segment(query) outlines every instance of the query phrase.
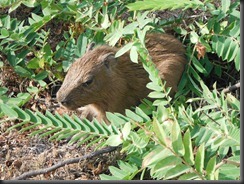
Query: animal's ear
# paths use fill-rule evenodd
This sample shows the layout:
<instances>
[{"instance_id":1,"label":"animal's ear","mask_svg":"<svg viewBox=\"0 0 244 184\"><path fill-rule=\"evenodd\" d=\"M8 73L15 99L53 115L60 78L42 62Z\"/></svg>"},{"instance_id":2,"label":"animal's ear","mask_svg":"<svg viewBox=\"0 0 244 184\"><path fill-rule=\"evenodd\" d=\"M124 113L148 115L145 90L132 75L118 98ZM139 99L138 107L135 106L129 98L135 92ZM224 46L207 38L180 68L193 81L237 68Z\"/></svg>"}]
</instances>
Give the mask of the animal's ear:
<instances>
[{"instance_id":1,"label":"animal's ear","mask_svg":"<svg viewBox=\"0 0 244 184\"><path fill-rule=\"evenodd\" d=\"M92 43L88 44L86 51L87 52L93 50L93 49L95 46L95 42L90 42Z\"/></svg>"},{"instance_id":2,"label":"animal's ear","mask_svg":"<svg viewBox=\"0 0 244 184\"><path fill-rule=\"evenodd\" d=\"M116 65L117 61L116 57L115 59L115 54L113 53L110 53L106 54L103 58L104 65L108 68L111 68Z\"/></svg>"}]
</instances>

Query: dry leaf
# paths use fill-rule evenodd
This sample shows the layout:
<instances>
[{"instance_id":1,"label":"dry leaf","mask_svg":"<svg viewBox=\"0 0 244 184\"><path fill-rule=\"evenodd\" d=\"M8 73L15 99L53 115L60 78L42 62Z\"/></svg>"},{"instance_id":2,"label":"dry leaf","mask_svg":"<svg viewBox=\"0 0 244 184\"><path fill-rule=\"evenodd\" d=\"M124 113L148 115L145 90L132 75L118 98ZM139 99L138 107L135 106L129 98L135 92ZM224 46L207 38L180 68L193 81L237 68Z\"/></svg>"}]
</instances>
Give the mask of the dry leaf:
<instances>
[{"instance_id":1,"label":"dry leaf","mask_svg":"<svg viewBox=\"0 0 244 184\"><path fill-rule=\"evenodd\" d=\"M198 60L202 58L204 58L206 51L206 47L200 43L198 42L196 45L196 50L198 54L197 53Z\"/></svg>"},{"instance_id":2,"label":"dry leaf","mask_svg":"<svg viewBox=\"0 0 244 184\"><path fill-rule=\"evenodd\" d=\"M19 169L20 169L20 168L22 164L23 163L19 160L15 160L12 165L16 168Z\"/></svg>"},{"instance_id":3,"label":"dry leaf","mask_svg":"<svg viewBox=\"0 0 244 184\"><path fill-rule=\"evenodd\" d=\"M100 161L97 167L98 168L96 168L92 171L94 175L98 175L103 172L103 169L102 162Z\"/></svg>"},{"instance_id":4,"label":"dry leaf","mask_svg":"<svg viewBox=\"0 0 244 184\"><path fill-rule=\"evenodd\" d=\"M4 136L0 135L0 146L2 146L6 144L6 140Z\"/></svg>"},{"instance_id":5,"label":"dry leaf","mask_svg":"<svg viewBox=\"0 0 244 184\"><path fill-rule=\"evenodd\" d=\"M9 167L12 165L13 161L14 160L7 160L6 162L5 160L5 164L8 168Z\"/></svg>"}]
</instances>

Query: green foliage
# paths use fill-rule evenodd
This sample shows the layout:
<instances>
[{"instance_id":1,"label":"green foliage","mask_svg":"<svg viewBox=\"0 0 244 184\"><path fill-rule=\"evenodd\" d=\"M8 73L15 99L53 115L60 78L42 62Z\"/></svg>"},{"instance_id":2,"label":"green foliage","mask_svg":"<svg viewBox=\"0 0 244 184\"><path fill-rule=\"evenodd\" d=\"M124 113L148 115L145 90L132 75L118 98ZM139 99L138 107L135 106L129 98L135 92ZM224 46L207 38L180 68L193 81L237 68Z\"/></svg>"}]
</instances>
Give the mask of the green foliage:
<instances>
[{"instance_id":1,"label":"green foliage","mask_svg":"<svg viewBox=\"0 0 244 184\"><path fill-rule=\"evenodd\" d=\"M173 1L169 0L146 0L142 1L137 1L133 3L127 5L128 8L133 11L138 10L147 10L149 9L153 11L157 10L172 9L184 8L183 7L186 9L189 8L192 8L196 6L203 5L203 4L201 1L197 0L177 0Z\"/></svg>"},{"instance_id":2,"label":"green foliage","mask_svg":"<svg viewBox=\"0 0 244 184\"><path fill-rule=\"evenodd\" d=\"M212 50L217 53L219 57L222 57L222 59L227 61L228 62L234 61L236 69L240 71L240 12L237 11L236 8L238 6L238 2L235 3L231 5L229 1L222 1L222 5L220 9L215 10L212 12L213 16L209 21L207 25L206 24L207 28L203 28L209 31L214 31L214 33L210 39L212 43ZM214 25L213 23L216 22L220 22L220 24Z\"/></svg>"},{"instance_id":3,"label":"green foliage","mask_svg":"<svg viewBox=\"0 0 244 184\"><path fill-rule=\"evenodd\" d=\"M199 10L203 10L202 15L207 17L205 18L201 18L197 21L188 24L186 28L180 27L176 27L175 31L180 34L185 38L189 37L190 43L187 48L188 52L187 56L189 59L189 65L190 65L187 69L187 74L183 75L181 83L179 85L180 92L176 96L188 93L189 87L195 94L199 95L200 91L199 85L198 81L202 80L200 76L204 76L206 78L212 77L214 75L221 77L225 68L227 72L231 70L232 66L232 63L234 63L236 71L240 71L240 12L238 8L241 2L237 1L232 4L231 5L229 0L223 0L219 2L220 6L215 6L211 3L207 1L203 5L199 4L200 5ZM209 60L209 56L212 53L216 53L222 61L218 63ZM203 47L205 49L202 51L198 51ZM197 51L198 55L194 56Z\"/></svg>"},{"instance_id":4,"label":"green foliage","mask_svg":"<svg viewBox=\"0 0 244 184\"><path fill-rule=\"evenodd\" d=\"M34 128L39 125L44 125L44 127L37 130L32 130L31 136L38 134L42 137L48 135L50 140L59 140L66 139L71 137L69 143L77 143L78 145L86 143L89 141L89 143L87 146L92 145L97 142L100 142L99 147L104 145L104 142L100 141L112 135L117 134L118 131L116 127L112 125L108 126L104 123L100 123L96 121L92 123L85 119L80 121L80 118L74 115L71 118L67 115L60 116L58 113L54 115L47 110L45 115L39 112L33 112L29 110L23 110L14 104L10 106L4 103L0 103L1 115L4 115L10 118L5 121L12 120L18 120L22 122L13 126L8 129L8 131L14 128L21 127L20 132L23 132ZM25 128L21 126L25 124Z\"/></svg>"},{"instance_id":5,"label":"green foliage","mask_svg":"<svg viewBox=\"0 0 244 184\"><path fill-rule=\"evenodd\" d=\"M5 94L8 92L8 89L4 87L0 87L0 104L6 104L10 106L14 105L21 106L22 106L31 99L31 95L28 93L18 93L16 97L12 97L10 93L10 95Z\"/></svg>"},{"instance_id":6,"label":"green foliage","mask_svg":"<svg viewBox=\"0 0 244 184\"><path fill-rule=\"evenodd\" d=\"M137 165L143 169L148 168L152 177L156 179L173 179L177 178L181 180L205 179L217 180L224 175L226 176L224 163L227 162L222 159L228 156L228 150L237 150L231 153L240 159L240 152L238 151L240 147L240 129L234 124L222 118L229 116L221 116L226 113L221 109L214 109L209 112L207 105L192 112L194 115L191 121L186 117L182 116L183 110L174 115L163 106L159 106L152 119L152 122L146 120L142 121L145 114L142 109L132 116L137 118L131 118L130 122L135 125L141 127L137 132L131 130L129 136L127 133L127 139L124 139L123 144L123 150L128 154L127 159L130 164L135 163L134 158L141 164ZM240 165L240 161L231 163L233 164L229 167L234 167L236 172ZM236 180L240 175L240 170L228 179ZM206 101L217 99L213 91L211 94ZM119 179L114 176L108 179ZM206 120L206 114L207 114L208 120ZM188 108L191 108L190 104Z\"/></svg>"},{"instance_id":7,"label":"green foliage","mask_svg":"<svg viewBox=\"0 0 244 184\"><path fill-rule=\"evenodd\" d=\"M0 53L5 57L0 57L0 70L7 62L21 76L37 81L45 88L46 77L52 81L63 79L62 72L66 72L74 60L84 54L88 43L93 41L98 44L106 43L112 46L124 44L116 54L116 58L129 51L132 62L142 62L144 69L148 72L150 81L146 86L153 91L148 95L153 101L144 99L141 105L125 111L125 115L107 112L107 117L111 124L109 125L95 120L91 122L85 119L81 119L75 115L65 115L53 114L48 111L44 114L23 108L23 105L31 99L31 94L40 92L34 87L27 87L28 92L19 93L15 98L6 87L0 87L0 124L10 120L19 120L9 130L19 127L21 132L31 130L33 135L47 136L52 140L70 139L69 143L84 144L88 147L94 145L98 148L108 145L113 146L121 146L127 158L118 161L116 166L109 166L110 175L102 174L100 179L107 180L131 180L135 179L178 180L240 180L240 101L230 93L219 92L218 83L214 81L214 85L208 85L203 81L214 77L225 78L224 74L231 70L240 71L240 1L232 2L228 0L217 1L217 5L210 1L187 0L181 1L150 0L138 1L89 1L67 0L53 1L23 0L19 1L7 0L0 3L2 7L8 8L9 13L23 6L33 8L27 20L22 20L6 15L0 15ZM165 82L159 78L157 69L151 60L144 42L146 33L150 31L158 31L163 32L166 27L172 27L186 46L186 52L188 63L178 87L178 91L173 100L169 95L170 88L165 88ZM62 39L53 47L49 41L52 29L44 28L52 21L69 23L67 30L63 31ZM183 9L181 14L167 20L162 20L154 15L152 10L165 10L166 9ZM184 16L185 11L188 7L200 12L193 20L191 16ZM123 20L124 15L128 16L128 21ZM219 62L211 58L213 54ZM182 24L183 19L187 24ZM151 10L142 12L139 10ZM32 58L28 57L31 52Z\"/></svg>"},{"instance_id":8,"label":"green foliage","mask_svg":"<svg viewBox=\"0 0 244 184\"><path fill-rule=\"evenodd\" d=\"M107 175L103 174L100 175L101 179L104 180L129 180L133 179L134 176L138 173L138 169L135 165L124 162L120 160L118 163L119 168L112 166L109 167L109 169L112 174L112 176Z\"/></svg>"}]
</instances>

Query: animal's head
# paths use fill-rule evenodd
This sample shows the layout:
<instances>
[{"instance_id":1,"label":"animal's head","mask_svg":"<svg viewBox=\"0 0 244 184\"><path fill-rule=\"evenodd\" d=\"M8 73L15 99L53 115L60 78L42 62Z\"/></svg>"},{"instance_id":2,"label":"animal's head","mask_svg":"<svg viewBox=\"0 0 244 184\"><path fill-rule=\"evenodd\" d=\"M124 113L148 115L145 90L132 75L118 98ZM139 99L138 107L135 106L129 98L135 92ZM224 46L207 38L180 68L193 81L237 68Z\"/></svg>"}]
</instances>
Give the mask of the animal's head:
<instances>
[{"instance_id":1,"label":"animal's head","mask_svg":"<svg viewBox=\"0 0 244 184\"><path fill-rule=\"evenodd\" d=\"M116 50L110 47L106 46L100 46L96 48L85 53L83 57L78 59L72 64L67 73L64 80L62 85L57 94L57 98L58 102L69 109L74 110L80 107L93 103L99 102L103 100L105 94L103 94L106 89L111 85L111 80L113 80L113 74L114 76L113 68L116 67L117 60L115 57Z\"/></svg>"}]
</instances>

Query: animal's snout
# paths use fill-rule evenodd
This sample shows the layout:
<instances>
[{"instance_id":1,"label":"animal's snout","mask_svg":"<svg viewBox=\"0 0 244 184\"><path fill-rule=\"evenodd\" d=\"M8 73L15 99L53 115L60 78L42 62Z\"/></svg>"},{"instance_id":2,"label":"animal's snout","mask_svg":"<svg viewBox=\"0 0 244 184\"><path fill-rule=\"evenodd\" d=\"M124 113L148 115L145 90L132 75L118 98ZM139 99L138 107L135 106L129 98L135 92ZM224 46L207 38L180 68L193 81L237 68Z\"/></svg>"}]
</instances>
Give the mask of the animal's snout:
<instances>
[{"instance_id":1,"label":"animal's snout","mask_svg":"<svg viewBox=\"0 0 244 184\"><path fill-rule=\"evenodd\" d=\"M68 104L68 100L65 99L58 102L60 103L64 106L68 106L69 102Z\"/></svg>"},{"instance_id":2,"label":"animal's snout","mask_svg":"<svg viewBox=\"0 0 244 184\"><path fill-rule=\"evenodd\" d=\"M58 91L57 94L57 100L61 105L66 106L67 106L69 102L68 102L67 98L64 98L63 95L60 94L60 91Z\"/></svg>"},{"instance_id":3,"label":"animal's snout","mask_svg":"<svg viewBox=\"0 0 244 184\"><path fill-rule=\"evenodd\" d=\"M60 104L65 107L72 110L72 109L76 109L73 107L74 104L75 103L70 100L65 98L66 99L63 99L57 98L57 100L59 103Z\"/></svg>"},{"instance_id":4,"label":"animal's snout","mask_svg":"<svg viewBox=\"0 0 244 184\"><path fill-rule=\"evenodd\" d=\"M56 97L58 103L60 104L64 107L68 108L66 109L75 110L77 108L76 103L73 99L68 96L63 96L63 94L60 94L60 92L57 93L57 99Z\"/></svg>"}]
</instances>

